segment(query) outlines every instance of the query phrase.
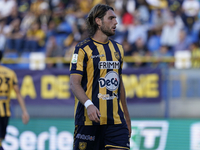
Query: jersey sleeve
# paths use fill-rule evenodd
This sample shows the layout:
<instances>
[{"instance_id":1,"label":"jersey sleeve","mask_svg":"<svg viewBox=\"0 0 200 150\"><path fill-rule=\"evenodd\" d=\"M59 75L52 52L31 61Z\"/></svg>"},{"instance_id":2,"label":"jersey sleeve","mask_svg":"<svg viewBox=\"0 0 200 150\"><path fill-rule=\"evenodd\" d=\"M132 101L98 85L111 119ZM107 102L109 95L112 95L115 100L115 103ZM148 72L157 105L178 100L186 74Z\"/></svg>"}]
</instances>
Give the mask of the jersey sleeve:
<instances>
[{"instance_id":1,"label":"jersey sleeve","mask_svg":"<svg viewBox=\"0 0 200 150\"><path fill-rule=\"evenodd\" d=\"M76 74L83 75L84 68L86 67L86 54L84 50L82 48L76 47L72 56L71 62L70 65L70 74Z\"/></svg>"}]
</instances>

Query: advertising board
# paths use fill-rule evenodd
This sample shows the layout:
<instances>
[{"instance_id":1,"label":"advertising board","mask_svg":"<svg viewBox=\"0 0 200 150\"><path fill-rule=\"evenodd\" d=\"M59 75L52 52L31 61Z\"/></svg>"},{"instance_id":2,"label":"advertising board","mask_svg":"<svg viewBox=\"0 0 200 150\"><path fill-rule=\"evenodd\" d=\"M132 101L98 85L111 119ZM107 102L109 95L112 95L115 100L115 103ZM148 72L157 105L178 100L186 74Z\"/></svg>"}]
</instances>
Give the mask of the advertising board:
<instances>
[{"instance_id":1,"label":"advertising board","mask_svg":"<svg viewBox=\"0 0 200 150\"><path fill-rule=\"evenodd\" d=\"M200 123L198 119L171 119L167 120L163 119L162 120L158 119L157 120L149 119L132 119L132 135L130 139L130 150L200 150ZM11 119L9 125L7 129L7 134L5 139L3 143L5 150L72 150L73 144L74 119L69 119L60 118L56 119L31 119L28 125L24 125L20 119Z\"/></svg>"},{"instance_id":2,"label":"advertising board","mask_svg":"<svg viewBox=\"0 0 200 150\"><path fill-rule=\"evenodd\" d=\"M44 105L57 105L59 104L74 105L74 97L70 89L69 82L69 69L46 69L44 70L22 70L24 71L19 70L15 70L17 75L21 94L25 99L26 103L29 105L35 104ZM150 103L152 102L157 103L162 100L161 95L161 73L160 69L156 69L146 68L148 69L124 70L122 76L124 84L126 90L127 102L130 103ZM19 103L16 100L16 95L14 91L11 92L12 104L14 105Z\"/></svg>"}]
</instances>

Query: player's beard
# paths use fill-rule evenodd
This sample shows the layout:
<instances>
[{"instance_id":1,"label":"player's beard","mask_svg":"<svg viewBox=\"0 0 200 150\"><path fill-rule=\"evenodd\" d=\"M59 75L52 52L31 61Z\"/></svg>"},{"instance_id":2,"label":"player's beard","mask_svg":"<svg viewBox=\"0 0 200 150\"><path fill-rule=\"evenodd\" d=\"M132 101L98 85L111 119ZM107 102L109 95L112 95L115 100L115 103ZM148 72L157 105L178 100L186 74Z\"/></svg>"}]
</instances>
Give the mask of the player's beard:
<instances>
[{"instance_id":1,"label":"player's beard","mask_svg":"<svg viewBox=\"0 0 200 150\"><path fill-rule=\"evenodd\" d=\"M115 31L112 32L112 29L109 28L104 25L104 22L102 22L102 27L101 25L100 29L103 33L109 37L114 35L115 33Z\"/></svg>"}]
</instances>

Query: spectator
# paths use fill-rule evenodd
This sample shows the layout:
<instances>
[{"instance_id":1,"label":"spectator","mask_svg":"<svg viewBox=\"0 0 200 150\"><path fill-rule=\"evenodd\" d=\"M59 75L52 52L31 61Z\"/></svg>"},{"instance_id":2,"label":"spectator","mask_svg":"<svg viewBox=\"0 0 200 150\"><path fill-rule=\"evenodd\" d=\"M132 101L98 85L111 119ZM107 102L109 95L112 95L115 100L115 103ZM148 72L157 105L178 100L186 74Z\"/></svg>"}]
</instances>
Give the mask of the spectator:
<instances>
[{"instance_id":1,"label":"spectator","mask_svg":"<svg viewBox=\"0 0 200 150\"><path fill-rule=\"evenodd\" d=\"M148 6L148 2L147 4L146 0L138 0L140 1L136 1L136 8L135 13L137 17L141 22L143 24L148 24L150 19L150 12Z\"/></svg>"},{"instance_id":2,"label":"spectator","mask_svg":"<svg viewBox=\"0 0 200 150\"><path fill-rule=\"evenodd\" d=\"M46 2L42 2L40 5L40 15L38 16L38 20L39 20L41 24L41 28L46 32L48 28L48 24L51 19L51 14L52 16L51 12L52 13L50 9L49 8L49 4Z\"/></svg>"},{"instance_id":3,"label":"spectator","mask_svg":"<svg viewBox=\"0 0 200 150\"><path fill-rule=\"evenodd\" d=\"M165 68L171 66L172 66L172 64L167 62L164 62L163 58L170 57L172 57L172 53L169 51L168 46L163 45L156 51L154 51L153 55L156 59L157 57L158 62L157 63L153 63L153 66L155 66L155 65L159 67L160 68Z\"/></svg>"},{"instance_id":4,"label":"spectator","mask_svg":"<svg viewBox=\"0 0 200 150\"><path fill-rule=\"evenodd\" d=\"M131 44L128 42L126 38L125 37L122 43L124 50L124 56L131 56L133 52L133 48ZM123 67L123 68L132 67L133 65L133 63L128 62L124 62Z\"/></svg>"},{"instance_id":5,"label":"spectator","mask_svg":"<svg viewBox=\"0 0 200 150\"><path fill-rule=\"evenodd\" d=\"M37 18L40 14L41 13L40 9L41 11L40 6L43 2L46 2L43 0L35 0L35 1L31 3L30 9L31 13L32 11Z\"/></svg>"},{"instance_id":6,"label":"spectator","mask_svg":"<svg viewBox=\"0 0 200 150\"><path fill-rule=\"evenodd\" d=\"M50 2L49 0L50 8L51 10L55 12L56 11L63 11L63 8L64 10L67 4L73 2L70 0L66 0L68 1L62 0L51 0Z\"/></svg>"},{"instance_id":7,"label":"spectator","mask_svg":"<svg viewBox=\"0 0 200 150\"><path fill-rule=\"evenodd\" d=\"M141 56L145 56L148 52L149 54L149 52L145 43L142 38L139 37L133 45L132 44L133 53L139 53L140 55Z\"/></svg>"},{"instance_id":8,"label":"spectator","mask_svg":"<svg viewBox=\"0 0 200 150\"><path fill-rule=\"evenodd\" d=\"M126 26L128 26L134 23L134 17L131 13L127 12L125 12L122 17L122 23Z\"/></svg>"},{"instance_id":9,"label":"spectator","mask_svg":"<svg viewBox=\"0 0 200 150\"><path fill-rule=\"evenodd\" d=\"M68 14L70 11L71 15L73 15L77 18L85 18L89 12L92 7L98 3L102 3L100 2L104 3L103 2L102 0L75 0L71 2L67 8L69 8L68 10Z\"/></svg>"},{"instance_id":10,"label":"spectator","mask_svg":"<svg viewBox=\"0 0 200 150\"><path fill-rule=\"evenodd\" d=\"M12 9L17 6L17 2L16 4L15 0L0 0L0 19L8 17L11 13Z\"/></svg>"},{"instance_id":11,"label":"spectator","mask_svg":"<svg viewBox=\"0 0 200 150\"><path fill-rule=\"evenodd\" d=\"M150 55L150 54L145 43L142 38L139 37L136 41L132 46L132 50L133 49L132 55L134 58L138 57L137 61L134 63L134 67L145 67L149 64L148 63L141 61L139 57L145 57Z\"/></svg>"},{"instance_id":12,"label":"spectator","mask_svg":"<svg viewBox=\"0 0 200 150\"><path fill-rule=\"evenodd\" d=\"M192 68L200 68L200 60L199 62L200 54L200 49L198 43L193 43L190 45L190 49L192 58Z\"/></svg>"},{"instance_id":13,"label":"spectator","mask_svg":"<svg viewBox=\"0 0 200 150\"><path fill-rule=\"evenodd\" d=\"M57 44L59 43L56 42L56 38L53 36L51 36L48 40L46 46L46 57L51 58L58 58L64 56L64 53L61 46ZM58 63L56 62L52 63L49 63L47 64L47 68L50 68L55 67L53 68L57 67L61 67L59 66L63 63L59 62Z\"/></svg>"},{"instance_id":14,"label":"spectator","mask_svg":"<svg viewBox=\"0 0 200 150\"><path fill-rule=\"evenodd\" d=\"M146 0L149 5L150 9L153 9L151 10L156 9L163 9L167 7L168 5L168 0Z\"/></svg>"},{"instance_id":15,"label":"spectator","mask_svg":"<svg viewBox=\"0 0 200 150\"><path fill-rule=\"evenodd\" d=\"M80 39L78 38L75 37L77 36L73 37L78 41L80 41L88 37L89 36L88 33L86 26L85 20L83 19L79 19L77 23L77 30L80 35Z\"/></svg>"},{"instance_id":16,"label":"spectator","mask_svg":"<svg viewBox=\"0 0 200 150\"><path fill-rule=\"evenodd\" d=\"M56 38L58 42L58 44L63 46L64 45L64 41L72 32L72 27L66 22L65 22L63 17L60 17L60 23L56 26L56 30L57 34L56 33ZM81 34L80 35L81 37Z\"/></svg>"},{"instance_id":17,"label":"spectator","mask_svg":"<svg viewBox=\"0 0 200 150\"><path fill-rule=\"evenodd\" d=\"M48 24L48 28L46 32L46 38L48 41L49 37L54 36L56 36L57 32L56 27L57 29L56 23L52 20L50 20Z\"/></svg>"},{"instance_id":18,"label":"spectator","mask_svg":"<svg viewBox=\"0 0 200 150\"><path fill-rule=\"evenodd\" d=\"M164 45L168 46L170 49L171 51L173 47L178 43L179 35L181 28L175 21L174 18L170 18L172 19L169 19L167 23L163 28L162 32L161 33L161 44Z\"/></svg>"},{"instance_id":19,"label":"spectator","mask_svg":"<svg viewBox=\"0 0 200 150\"><path fill-rule=\"evenodd\" d=\"M97 4L102 2L102 0L76 0L78 5L79 5L79 6L81 10L82 14L87 15L92 7L96 5Z\"/></svg>"},{"instance_id":20,"label":"spectator","mask_svg":"<svg viewBox=\"0 0 200 150\"><path fill-rule=\"evenodd\" d=\"M30 51L35 52L39 50L37 49L43 48L45 44L45 33L41 28L41 24L38 22L34 22L28 30L26 34L25 49L25 51Z\"/></svg>"},{"instance_id":21,"label":"spectator","mask_svg":"<svg viewBox=\"0 0 200 150\"><path fill-rule=\"evenodd\" d=\"M9 28L10 28L9 32L6 33L7 42L6 47L6 51L13 51L18 53L22 53L22 49L23 39L25 34L20 28L20 23L21 23L20 19L16 18L16 19L12 21Z\"/></svg>"},{"instance_id":22,"label":"spectator","mask_svg":"<svg viewBox=\"0 0 200 150\"><path fill-rule=\"evenodd\" d=\"M163 26L167 23L167 20L169 20L169 15L170 17L168 10L166 9L164 10L160 9L156 9L151 12L152 14L151 25L152 23L151 30L155 31L156 30L162 30Z\"/></svg>"},{"instance_id":23,"label":"spectator","mask_svg":"<svg viewBox=\"0 0 200 150\"><path fill-rule=\"evenodd\" d=\"M31 27L31 23L32 25L36 20L37 19L35 15L30 11L28 12L27 12L22 20L21 25L22 30L25 32Z\"/></svg>"},{"instance_id":24,"label":"spectator","mask_svg":"<svg viewBox=\"0 0 200 150\"><path fill-rule=\"evenodd\" d=\"M22 19L21 17L18 12L18 11L17 7L13 7L13 8L10 15L6 18L6 24L9 25L13 20L18 19L20 20L20 24Z\"/></svg>"},{"instance_id":25,"label":"spectator","mask_svg":"<svg viewBox=\"0 0 200 150\"><path fill-rule=\"evenodd\" d=\"M115 0L114 6L115 8L115 10L122 10L124 5L124 1L122 0Z\"/></svg>"},{"instance_id":26,"label":"spectator","mask_svg":"<svg viewBox=\"0 0 200 150\"><path fill-rule=\"evenodd\" d=\"M122 17L123 13L122 15L123 10L119 8L117 9L115 9L115 13L117 17L117 19L116 17L118 23L117 26L116 31L114 36L112 36L113 39L118 42L121 43L123 42L124 38L126 38L127 26L128 25L123 24L122 21Z\"/></svg>"},{"instance_id":27,"label":"spectator","mask_svg":"<svg viewBox=\"0 0 200 150\"><path fill-rule=\"evenodd\" d=\"M173 14L176 14L178 11L178 14L181 10L181 8L183 1L184 0L168 0L168 7Z\"/></svg>"},{"instance_id":28,"label":"spectator","mask_svg":"<svg viewBox=\"0 0 200 150\"><path fill-rule=\"evenodd\" d=\"M192 28L194 23L196 20L198 13L200 9L200 5L198 0L184 0L182 5L183 15L183 19L185 24L189 31L191 31Z\"/></svg>"},{"instance_id":29,"label":"spectator","mask_svg":"<svg viewBox=\"0 0 200 150\"><path fill-rule=\"evenodd\" d=\"M133 49L136 47L133 46L128 42L126 38L125 37L122 43L124 50L124 56L131 56L133 52Z\"/></svg>"},{"instance_id":30,"label":"spectator","mask_svg":"<svg viewBox=\"0 0 200 150\"><path fill-rule=\"evenodd\" d=\"M144 42L148 41L147 40L147 29L148 29L147 25L142 25L140 21L141 20L135 19L133 24L128 27L128 35L127 39L128 37L128 42L131 44L135 43L138 38L141 38L143 41Z\"/></svg>"},{"instance_id":31,"label":"spectator","mask_svg":"<svg viewBox=\"0 0 200 150\"><path fill-rule=\"evenodd\" d=\"M191 43L191 42L187 36L187 34L185 30L181 30L179 34L178 43L176 44L175 45L173 49L174 49L174 52L179 51L189 50L189 46Z\"/></svg>"},{"instance_id":32,"label":"spectator","mask_svg":"<svg viewBox=\"0 0 200 150\"><path fill-rule=\"evenodd\" d=\"M154 30L156 31L152 31L148 41L147 44L148 50L151 52L153 52L159 49L161 45L161 30Z\"/></svg>"},{"instance_id":33,"label":"spectator","mask_svg":"<svg viewBox=\"0 0 200 150\"><path fill-rule=\"evenodd\" d=\"M0 51L4 51L6 43L6 39L5 30L5 26L6 22L3 18L1 21L0 19Z\"/></svg>"},{"instance_id":34,"label":"spectator","mask_svg":"<svg viewBox=\"0 0 200 150\"><path fill-rule=\"evenodd\" d=\"M18 11L20 15L20 17L23 17L21 18L25 17L25 15L29 12L31 3L31 0L17 0L17 5Z\"/></svg>"}]
</instances>

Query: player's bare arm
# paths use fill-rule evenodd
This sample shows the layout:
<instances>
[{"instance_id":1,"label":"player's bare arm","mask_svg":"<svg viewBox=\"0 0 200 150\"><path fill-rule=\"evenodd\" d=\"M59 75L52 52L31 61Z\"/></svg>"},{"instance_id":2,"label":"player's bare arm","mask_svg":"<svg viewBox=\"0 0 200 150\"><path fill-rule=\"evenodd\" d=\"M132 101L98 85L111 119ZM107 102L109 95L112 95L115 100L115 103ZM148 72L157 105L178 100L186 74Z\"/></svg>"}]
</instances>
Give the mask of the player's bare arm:
<instances>
[{"instance_id":1,"label":"player's bare arm","mask_svg":"<svg viewBox=\"0 0 200 150\"><path fill-rule=\"evenodd\" d=\"M15 93L16 91L17 99L18 101L22 110L22 120L24 124L27 124L29 121L29 115L26 108L24 100L21 95L19 89L18 85L14 85L14 88L13 86Z\"/></svg>"},{"instance_id":2,"label":"player's bare arm","mask_svg":"<svg viewBox=\"0 0 200 150\"><path fill-rule=\"evenodd\" d=\"M131 136L131 122L127 106L126 97L125 89L124 86L122 78L122 76L120 76L120 80L121 84L120 89L120 94L121 96L120 97L124 113L126 120L126 122L128 127L129 133L130 138Z\"/></svg>"},{"instance_id":3,"label":"player's bare arm","mask_svg":"<svg viewBox=\"0 0 200 150\"><path fill-rule=\"evenodd\" d=\"M73 93L82 104L84 105L87 100L89 99L85 93L85 92L81 86L81 84L82 76L78 75L70 75L70 87ZM94 105L89 105L87 108L87 113L90 120L98 123L99 122L100 122L99 116L100 118L100 113L96 106Z\"/></svg>"}]
</instances>

